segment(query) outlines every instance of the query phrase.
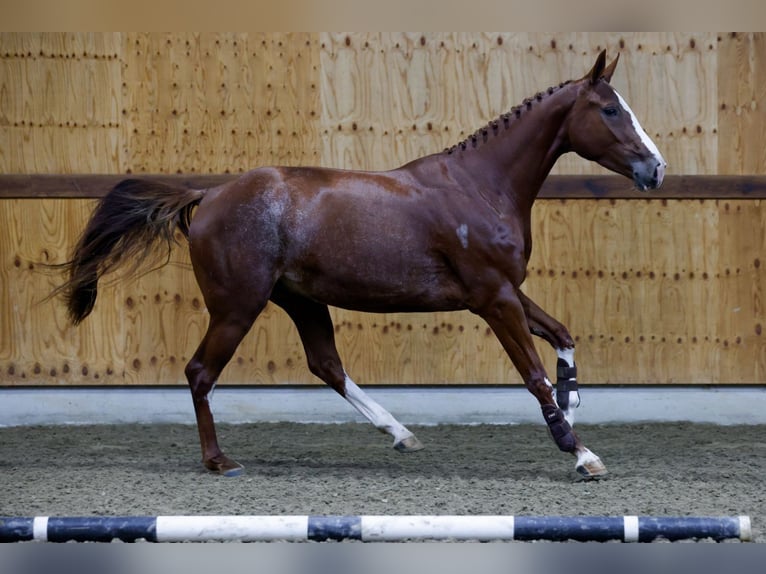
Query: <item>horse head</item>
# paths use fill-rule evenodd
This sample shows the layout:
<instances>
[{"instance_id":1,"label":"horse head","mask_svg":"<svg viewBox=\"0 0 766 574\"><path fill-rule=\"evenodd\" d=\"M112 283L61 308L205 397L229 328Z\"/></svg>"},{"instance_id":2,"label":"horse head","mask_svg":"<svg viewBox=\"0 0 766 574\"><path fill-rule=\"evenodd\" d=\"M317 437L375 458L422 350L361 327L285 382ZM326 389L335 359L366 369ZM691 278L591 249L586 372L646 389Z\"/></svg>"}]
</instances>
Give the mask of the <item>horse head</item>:
<instances>
[{"instance_id":1,"label":"horse head","mask_svg":"<svg viewBox=\"0 0 766 574\"><path fill-rule=\"evenodd\" d=\"M599 55L592 69L578 81L579 91L570 115L567 132L571 150L586 159L594 161L608 169L632 179L636 187L641 191L658 188L662 184L667 164L657 147L641 126L636 116L627 103L609 83L618 62L619 54L607 67L606 62L606 50Z\"/></svg>"}]
</instances>

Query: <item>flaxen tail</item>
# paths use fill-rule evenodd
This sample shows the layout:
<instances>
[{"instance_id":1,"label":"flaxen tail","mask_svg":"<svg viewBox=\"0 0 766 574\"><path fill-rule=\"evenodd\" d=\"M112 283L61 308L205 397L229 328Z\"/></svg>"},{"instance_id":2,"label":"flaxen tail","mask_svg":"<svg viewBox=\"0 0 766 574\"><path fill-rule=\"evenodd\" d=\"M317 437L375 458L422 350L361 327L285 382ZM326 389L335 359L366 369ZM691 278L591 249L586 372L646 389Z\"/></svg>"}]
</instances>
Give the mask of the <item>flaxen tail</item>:
<instances>
[{"instance_id":1,"label":"flaxen tail","mask_svg":"<svg viewBox=\"0 0 766 574\"><path fill-rule=\"evenodd\" d=\"M100 277L128 261L135 269L151 255L159 244L165 243L168 259L174 243L176 227L187 237L193 209L202 199L204 191L171 186L167 184L133 179L128 179L119 183L99 202L75 248L72 259L63 265L69 279L54 292L63 294L72 324L78 324L92 312L97 296L97 285Z\"/></svg>"}]
</instances>

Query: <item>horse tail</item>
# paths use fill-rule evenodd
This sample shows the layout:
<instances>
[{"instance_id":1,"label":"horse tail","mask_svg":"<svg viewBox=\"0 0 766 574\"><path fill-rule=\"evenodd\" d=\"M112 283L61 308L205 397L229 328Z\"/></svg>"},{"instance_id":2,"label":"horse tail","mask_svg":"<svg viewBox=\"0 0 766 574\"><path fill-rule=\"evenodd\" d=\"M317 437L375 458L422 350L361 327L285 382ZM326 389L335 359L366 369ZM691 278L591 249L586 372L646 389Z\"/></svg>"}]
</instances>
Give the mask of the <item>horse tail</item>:
<instances>
[{"instance_id":1,"label":"horse tail","mask_svg":"<svg viewBox=\"0 0 766 574\"><path fill-rule=\"evenodd\" d=\"M61 265L68 274L68 280L55 290L54 294L63 293L70 320L76 325L86 318L92 311L97 297L97 285L101 276L130 261L134 271L152 255L158 245L165 244L167 256L160 266L168 263L173 246L177 241L175 232L178 228L187 239L193 210L203 198L204 191L169 185L162 183L127 178L119 183L101 199L94 211L74 250L71 260Z\"/></svg>"}]
</instances>

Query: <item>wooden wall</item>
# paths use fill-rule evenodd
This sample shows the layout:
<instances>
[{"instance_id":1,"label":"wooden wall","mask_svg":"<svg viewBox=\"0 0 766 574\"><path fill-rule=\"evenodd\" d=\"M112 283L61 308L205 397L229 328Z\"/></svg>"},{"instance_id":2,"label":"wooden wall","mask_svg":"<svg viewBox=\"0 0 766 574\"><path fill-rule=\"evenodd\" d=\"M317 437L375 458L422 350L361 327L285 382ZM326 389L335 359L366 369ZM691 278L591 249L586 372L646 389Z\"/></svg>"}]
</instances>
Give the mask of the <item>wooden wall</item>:
<instances>
[{"instance_id":1,"label":"wooden wall","mask_svg":"<svg viewBox=\"0 0 766 574\"><path fill-rule=\"evenodd\" d=\"M315 164L345 168L386 169L451 145L539 89L585 74L601 48L622 56L613 83L628 101L669 162L669 173L697 176L766 174L766 34L692 33L464 33L180 34L130 33L0 34L0 174L234 174L262 164ZM568 326L578 342L577 360L583 382L609 384L766 383L765 288L766 206L761 199L664 199L662 190L636 199L546 199L536 203L533 255L525 291ZM79 328L68 327L61 303L44 299L57 280L40 262L63 262L86 221L94 200L46 197L17 199L0 190L0 385L184 384L183 368L206 328L207 316L183 249L177 249L169 266L138 278L112 281L101 290L95 313ZM339 347L349 373L361 384L518 384L519 378L484 324L469 314L366 315L334 311ZM245 340L221 381L234 384L315 384L307 370L297 334L279 309L269 306ZM554 174L602 174L606 171L576 157L564 157ZM541 341L538 346L552 372L556 357Z\"/></svg>"}]
</instances>

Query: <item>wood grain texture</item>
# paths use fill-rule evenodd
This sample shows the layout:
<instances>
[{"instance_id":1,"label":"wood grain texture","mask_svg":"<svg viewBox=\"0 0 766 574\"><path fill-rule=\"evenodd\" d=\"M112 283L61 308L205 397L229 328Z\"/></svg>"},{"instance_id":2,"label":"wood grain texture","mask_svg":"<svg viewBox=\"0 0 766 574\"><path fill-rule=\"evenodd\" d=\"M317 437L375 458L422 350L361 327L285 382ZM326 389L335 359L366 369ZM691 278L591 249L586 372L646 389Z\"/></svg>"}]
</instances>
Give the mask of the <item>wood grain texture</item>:
<instances>
[{"instance_id":1,"label":"wood grain texture","mask_svg":"<svg viewBox=\"0 0 766 574\"><path fill-rule=\"evenodd\" d=\"M53 169L58 173L119 172L118 144L121 125L121 36L117 34L68 34L64 33L12 34L2 33L0 37L0 151L0 173L44 173Z\"/></svg>"},{"instance_id":2,"label":"wood grain texture","mask_svg":"<svg viewBox=\"0 0 766 574\"><path fill-rule=\"evenodd\" d=\"M526 290L533 297L543 297L548 310L569 326L578 343L578 365L589 374L585 379L607 383L693 383L760 382L763 376L764 340L760 330L765 316L760 294L764 278L762 263L763 229L763 206L761 201L700 201L628 202L617 200L589 205L585 202L539 202L535 209L536 233L548 237L546 242L538 242L532 258Z\"/></svg>"},{"instance_id":3,"label":"wood grain texture","mask_svg":"<svg viewBox=\"0 0 766 574\"><path fill-rule=\"evenodd\" d=\"M636 194L627 181L569 154L559 161L534 210L534 250L525 289L538 303L569 326L578 343L577 361L584 384L764 384L766 377L763 247L766 243L766 116L765 33L610 33L0 33L0 318L0 385L184 384L183 368L207 326L207 314L192 275L185 248L177 248L168 267L136 278L107 278L93 315L77 330L67 325L61 302L44 300L58 279L40 264L65 261L97 198L124 176L158 177L206 188L261 164L312 165L358 169L388 169L456 143L525 98L549 86L585 74L602 48L622 58L613 81L669 161L667 184L653 195ZM470 313L366 315L333 309L337 339L347 370L361 384L519 384L518 375L485 325ZM239 349L221 381L230 384L314 384L294 328L281 310L269 305ZM555 355L541 341L537 344L551 373L555 366Z\"/></svg>"},{"instance_id":4,"label":"wood grain texture","mask_svg":"<svg viewBox=\"0 0 766 574\"><path fill-rule=\"evenodd\" d=\"M314 34L216 34L204 33L166 34L138 33L127 35L124 54L125 64L123 87L125 101L123 139L124 172L238 173L263 164L315 164L319 160L317 129L312 125L318 121L318 75Z\"/></svg>"},{"instance_id":5,"label":"wood grain texture","mask_svg":"<svg viewBox=\"0 0 766 574\"><path fill-rule=\"evenodd\" d=\"M237 173L259 165L281 163L384 170L456 143L524 98L561 81L583 75L603 47L622 58L613 81L668 158L670 174L761 174L763 153L742 143L762 135L762 32L735 36L712 33L332 33L313 34L243 33L123 33L83 34L49 33L0 35L0 142L0 167L3 173ZM604 169L570 155L560 159L554 174L604 174Z\"/></svg>"},{"instance_id":6,"label":"wood grain texture","mask_svg":"<svg viewBox=\"0 0 766 574\"><path fill-rule=\"evenodd\" d=\"M86 329L75 329L68 325L63 305L47 298L58 281L56 271L45 266L64 261L71 246L76 226L82 224L89 213L90 202L70 200L52 200L30 201L4 200L0 204L4 224L0 232L2 260L0 271L2 278L2 334L0 341L1 376L4 383L25 385L30 384L110 384L122 382L125 330L124 317L109 299L100 311L99 320ZM113 298L123 290L119 283L111 288Z\"/></svg>"},{"instance_id":7,"label":"wood grain texture","mask_svg":"<svg viewBox=\"0 0 766 574\"><path fill-rule=\"evenodd\" d=\"M720 121L720 139L725 145L721 146L718 169L723 173L762 173L766 172L766 128L766 33L722 33L719 52L718 102Z\"/></svg>"}]
</instances>

